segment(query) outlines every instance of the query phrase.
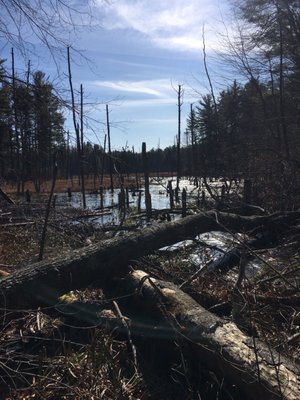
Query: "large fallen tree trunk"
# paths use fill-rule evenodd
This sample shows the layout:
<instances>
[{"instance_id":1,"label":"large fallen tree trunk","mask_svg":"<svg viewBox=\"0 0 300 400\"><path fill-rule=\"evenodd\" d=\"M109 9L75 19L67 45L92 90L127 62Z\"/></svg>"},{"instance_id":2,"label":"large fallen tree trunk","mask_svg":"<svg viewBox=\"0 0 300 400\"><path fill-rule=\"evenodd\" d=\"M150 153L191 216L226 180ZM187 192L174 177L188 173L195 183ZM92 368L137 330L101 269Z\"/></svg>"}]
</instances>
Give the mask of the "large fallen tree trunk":
<instances>
[{"instance_id":1,"label":"large fallen tree trunk","mask_svg":"<svg viewBox=\"0 0 300 400\"><path fill-rule=\"evenodd\" d=\"M239 391L243 398L271 400L271 399L300 400L300 386L299 371L297 367L276 352L268 347L256 338L251 338L238 329L234 323L220 318L201 307L198 303L172 283L150 278L144 271L134 271L125 279L125 284L130 294L136 289L135 306L141 305L143 310L147 309L148 322L147 326L142 322L139 327L139 321L132 321L132 330L136 329L138 333L144 328L144 334L157 336L161 334L165 337L187 340L193 347L193 354L197 356L201 366L217 372L219 376L232 385L237 385ZM153 315L151 321L149 315Z\"/></svg>"},{"instance_id":2,"label":"large fallen tree trunk","mask_svg":"<svg viewBox=\"0 0 300 400\"><path fill-rule=\"evenodd\" d=\"M0 196L9 203L11 204L15 204L14 200L10 198L4 190L0 188Z\"/></svg>"},{"instance_id":3,"label":"large fallen tree trunk","mask_svg":"<svg viewBox=\"0 0 300 400\"><path fill-rule=\"evenodd\" d=\"M76 288L82 288L94 283L95 279L110 277L117 273L126 274L129 261L151 253L157 249L199 234L213 230L219 230L246 231L258 226L267 224L275 229L282 229L284 225L288 225L300 218L300 212L295 212L278 215L253 217L243 217L233 214L212 211L187 217L179 221L155 225L124 237L119 237L107 240L95 245L91 245L79 250L73 251L69 256L40 262L15 272L0 283L0 308L5 311L7 309L26 308L55 304L60 295Z\"/></svg>"}]
</instances>

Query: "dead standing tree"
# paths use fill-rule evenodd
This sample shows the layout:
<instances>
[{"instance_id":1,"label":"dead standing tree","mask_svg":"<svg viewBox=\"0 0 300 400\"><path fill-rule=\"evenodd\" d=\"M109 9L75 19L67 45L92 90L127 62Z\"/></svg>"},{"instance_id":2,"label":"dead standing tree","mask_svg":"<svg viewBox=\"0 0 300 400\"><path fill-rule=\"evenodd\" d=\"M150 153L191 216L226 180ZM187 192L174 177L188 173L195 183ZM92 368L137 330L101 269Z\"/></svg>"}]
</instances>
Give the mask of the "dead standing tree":
<instances>
[{"instance_id":1,"label":"dead standing tree","mask_svg":"<svg viewBox=\"0 0 300 400\"><path fill-rule=\"evenodd\" d=\"M113 181L113 167L112 163L111 146L110 130L109 111L107 103L106 105L106 112L107 130L108 145L109 159L109 164L110 182L110 190L112 194L114 190Z\"/></svg>"},{"instance_id":2,"label":"dead standing tree","mask_svg":"<svg viewBox=\"0 0 300 400\"><path fill-rule=\"evenodd\" d=\"M81 184L83 203L83 208L86 208L85 187L84 182L83 155L83 115L82 117L83 109L83 105L82 95L83 97L82 84L81 87L81 119L80 117L81 123L81 139L80 136L80 130L79 125L76 120L76 113L74 93L72 81L71 67L70 54L70 49L68 46L67 49L68 71L70 89L71 93L72 109L73 123L76 134L76 138L78 157L80 168Z\"/></svg>"},{"instance_id":3,"label":"dead standing tree","mask_svg":"<svg viewBox=\"0 0 300 400\"><path fill-rule=\"evenodd\" d=\"M85 184L84 171L84 144L83 137L84 139L83 130L83 87L81 83L80 88L80 146L80 163L81 181L82 189L83 203L83 207L86 208Z\"/></svg>"},{"instance_id":4,"label":"dead standing tree","mask_svg":"<svg viewBox=\"0 0 300 400\"><path fill-rule=\"evenodd\" d=\"M176 184L177 194L179 190L179 184L181 172L181 160L180 156L181 138L181 110L183 103L183 92L182 85L178 85L177 95L178 99L177 108L178 106L178 124L177 143L177 182ZM176 201L178 200L177 198Z\"/></svg>"},{"instance_id":5,"label":"dead standing tree","mask_svg":"<svg viewBox=\"0 0 300 400\"><path fill-rule=\"evenodd\" d=\"M142 144L142 151L143 167L144 171L145 189L145 203L146 207L147 221L151 220L152 212L151 196L149 188L149 178L148 165L148 161L146 149L146 144L144 141Z\"/></svg>"},{"instance_id":6,"label":"dead standing tree","mask_svg":"<svg viewBox=\"0 0 300 400\"><path fill-rule=\"evenodd\" d=\"M41 238L39 254L38 261L42 261L43 257L45 244L46 240L46 236L48 223L51 205L51 202L53 197L55 186L57 174L58 166L57 168L56 154L54 154L53 161L53 171L52 184L50 193L47 204L46 209L45 219Z\"/></svg>"},{"instance_id":7,"label":"dead standing tree","mask_svg":"<svg viewBox=\"0 0 300 400\"><path fill-rule=\"evenodd\" d=\"M15 132L16 154L16 159L17 163L16 167L17 183L17 193L20 193L20 170L21 172L20 163L20 140L19 136L18 117L18 113L16 93L16 86L15 67L15 63L14 50L12 47L11 51L12 71L12 77L13 99L13 110L14 120Z\"/></svg>"},{"instance_id":8,"label":"dead standing tree","mask_svg":"<svg viewBox=\"0 0 300 400\"><path fill-rule=\"evenodd\" d=\"M104 174L105 160L106 146L107 136L105 133L104 140L103 149L102 153L101 162L101 171L100 184L100 188L101 186L103 191L103 182Z\"/></svg>"},{"instance_id":9,"label":"dead standing tree","mask_svg":"<svg viewBox=\"0 0 300 400\"><path fill-rule=\"evenodd\" d=\"M194 178L194 182L196 187L198 187L198 179L196 176L196 164L195 166L196 160L196 147L195 128L195 112L193 108L193 103L191 103L190 106L191 124L190 128L191 136L191 145L192 155L191 153L192 164L191 173Z\"/></svg>"}]
</instances>

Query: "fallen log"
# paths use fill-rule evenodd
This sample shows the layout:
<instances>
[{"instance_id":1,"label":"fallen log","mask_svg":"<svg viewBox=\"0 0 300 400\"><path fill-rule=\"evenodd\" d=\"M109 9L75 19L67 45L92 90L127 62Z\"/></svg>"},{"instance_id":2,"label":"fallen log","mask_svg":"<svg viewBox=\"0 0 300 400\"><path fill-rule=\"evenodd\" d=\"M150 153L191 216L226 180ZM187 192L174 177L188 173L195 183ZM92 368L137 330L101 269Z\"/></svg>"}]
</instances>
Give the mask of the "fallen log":
<instances>
[{"instance_id":1,"label":"fallen log","mask_svg":"<svg viewBox=\"0 0 300 400\"><path fill-rule=\"evenodd\" d=\"M6 214L10 214L10 217L9 215L5 216L2 214L0 217L0 223L13 223L24 222L24 217L15 217L11 216L11 212Z\"/></svg>"},{"instance_id":2,"label":"fallen log","mask_svg":"<svg viewBox=\"0 0 300 400\"><path fill-rule=\"evenodd\" d=\"M2 198L6 201L11 204L15 204L14 200L10 197L8 195L4 190L0 188L0 194Z\"/></svg>"},{"instance_id":3,"label":"fallen log","mask_svg":"<svg viewBox=\"0 0 300 400\"><path fill-rule=\"evenodd\" d=\"M104 279L119 274L124 275L128 270L128 265L131 260L150 254L157 249L185 239L194 237L198 234L214 230L221 230L230 229L234 231L246 231L262 225L267 225L277 229L296 221L300 218L300 212L285 213L280 215L276 214L270 216L246 217L225 213L212 211L187 217L181 220L170 223L161 223L144 229L138 232L129 234L124 237L117 237L73 251L66 257L42 261L15 272L0 282L0 307L3 313L8 309L30 308L38 306L55 304L59 296L73 289L86 287L99 278Z\"/></svg>"},{"instance_id":4,"label":"fallen log","mask_svg":"<svg viewBox=\"0 0 300 400\"><path fill-rule=\"evenodd\" d=\"M100 211L102 212L90 213L89 213L77 216L76 219L79 220L77 219L82 219L95 218L107 215L111 215L113 213L110 211Z\"/></svg>"},{"instance_id":5,"label":"fallen log","mask_svg":"<svg viewBox=\"0 0 300 400\"><path fill-rule=\"evenodd\" d=\"M198 359L202 367L211 369L218 374L220 378L238 387L243 398L254 400L259 399L273 400L277 399L296 400L300 399L300 381L298 368L289 361L257 339L251 338L238 329L233 322L219 318L202 307L188 295L182 291L174 284L152 278L143 271L134 271L125 279L125 284L130 294L136 289L136 296L134 302L135 306L141 305L143 310L147 309L152 318L144 333L151 335L151 329L157 335L162 334L166 336L184 340L189 342L193 349L193 353ZM134 319L132 323L133 331L135 324Z\"/></svg>"},{"instance_id":6,"label":"fallen log","mask_svg":"<svg viewBox=\"0 0 300 400\"><path fill-rule=\"evenodd\" d=\"M0 223L0 228L18 227L26 227L32 225L36 224L35 223L34 221L29 221L27 222L18 222L12 223L14 222L10 223Z\"/></svg>"},{"instance_id":7,"label":"fallen log","mask_svg":"<svg viewBox=\"0 0 300 400\"><path fill-rule=\"evenodd\" d=\"M244 242L240 242L213 262L207 263L206 267L201 269L201 274L207 272L212 272L217 271L225 273L231 269L239 264L243 253L245 252L250 253L247 258L250 260L254 250L264 249L269 247L275 243L274 238L269 238L268 232L263 232L263 234L257 235L254 237L249 239Z\"/></svg>"}]
</instances>

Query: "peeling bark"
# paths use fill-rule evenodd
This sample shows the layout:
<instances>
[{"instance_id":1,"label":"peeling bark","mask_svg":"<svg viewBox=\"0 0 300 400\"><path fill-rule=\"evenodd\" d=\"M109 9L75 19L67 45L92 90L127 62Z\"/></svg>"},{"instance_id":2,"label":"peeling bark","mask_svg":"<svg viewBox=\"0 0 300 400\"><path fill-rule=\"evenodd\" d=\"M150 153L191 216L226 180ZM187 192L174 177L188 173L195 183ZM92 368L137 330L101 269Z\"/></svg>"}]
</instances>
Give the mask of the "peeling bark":
<instances>
[{"instance_id":1,"label":"peeling bark","mask_svg":"<svg viewBox=\"0 0 300 400\"><path fill-rule=\"evenodd\" d=\"M147 327L149 336L151 329L157 334L159 329L166 336L187 340L191 345L195 355L203 367L217 372L219 376L232 384L237 385L246 399L271 399L298 400L300 396L300 381L298 368L286 359L257 339L253 339L242 332L233 322L219 318L202 307L194 300L172 283L150 278L144 271L134 271L126 278L125 283L130 293L135 289L136 295L134 304L152 311L151 325Z\"/></svg>"}]
</instances>

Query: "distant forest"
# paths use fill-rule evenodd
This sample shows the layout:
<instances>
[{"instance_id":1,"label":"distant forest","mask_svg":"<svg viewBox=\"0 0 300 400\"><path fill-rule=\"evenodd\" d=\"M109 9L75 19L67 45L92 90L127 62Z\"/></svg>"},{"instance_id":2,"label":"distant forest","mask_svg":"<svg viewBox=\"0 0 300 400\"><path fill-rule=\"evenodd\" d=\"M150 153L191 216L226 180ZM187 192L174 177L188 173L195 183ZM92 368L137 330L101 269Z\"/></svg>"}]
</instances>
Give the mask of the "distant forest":
<instances>
[{"instance_id":1,"label":"distant forest","mask_svg":"<svg viewBox=\"0 0 300 400\"><path fill-rule=\"evenodd\" d=\"M199 100L193 104L187 122L187 128L180 142L165 149L153 149L148 152L149 168L152 172L168 172L201 177L220 177L228 179L252 179L258 203L262 201L275 202L278 207L292 209L299 205L300 181L299 168L300 132L300 5L298 1L245 0L237 3L236 10L239 20L239 29L236 36L227 38L227 53L222 54L224 65L231 68L234 76L240 76L224 90L216 93L211 82L204 49L204 61L210 92L199 96ZM63 111L66 104L59 99L53 86L42 71L31 72L28 65L27 79L22 79L15 74L7 71L5 63L2 59L0 66L0 173L2 180L12 180L18 183L18 190L23 191L25 181L32 179L38 192L42 181L51 178L53 153L57 153L58 177L65 178L79 174L78 149L70 146L69 133L65 132ZM107 150L104 145L84 142L81 149L85 175L99 176L103 172L108 174L109 162ZM113 152L110 157L119 173L142 172L142 157L131 148Z\"/></svg>"}]
</instances>

